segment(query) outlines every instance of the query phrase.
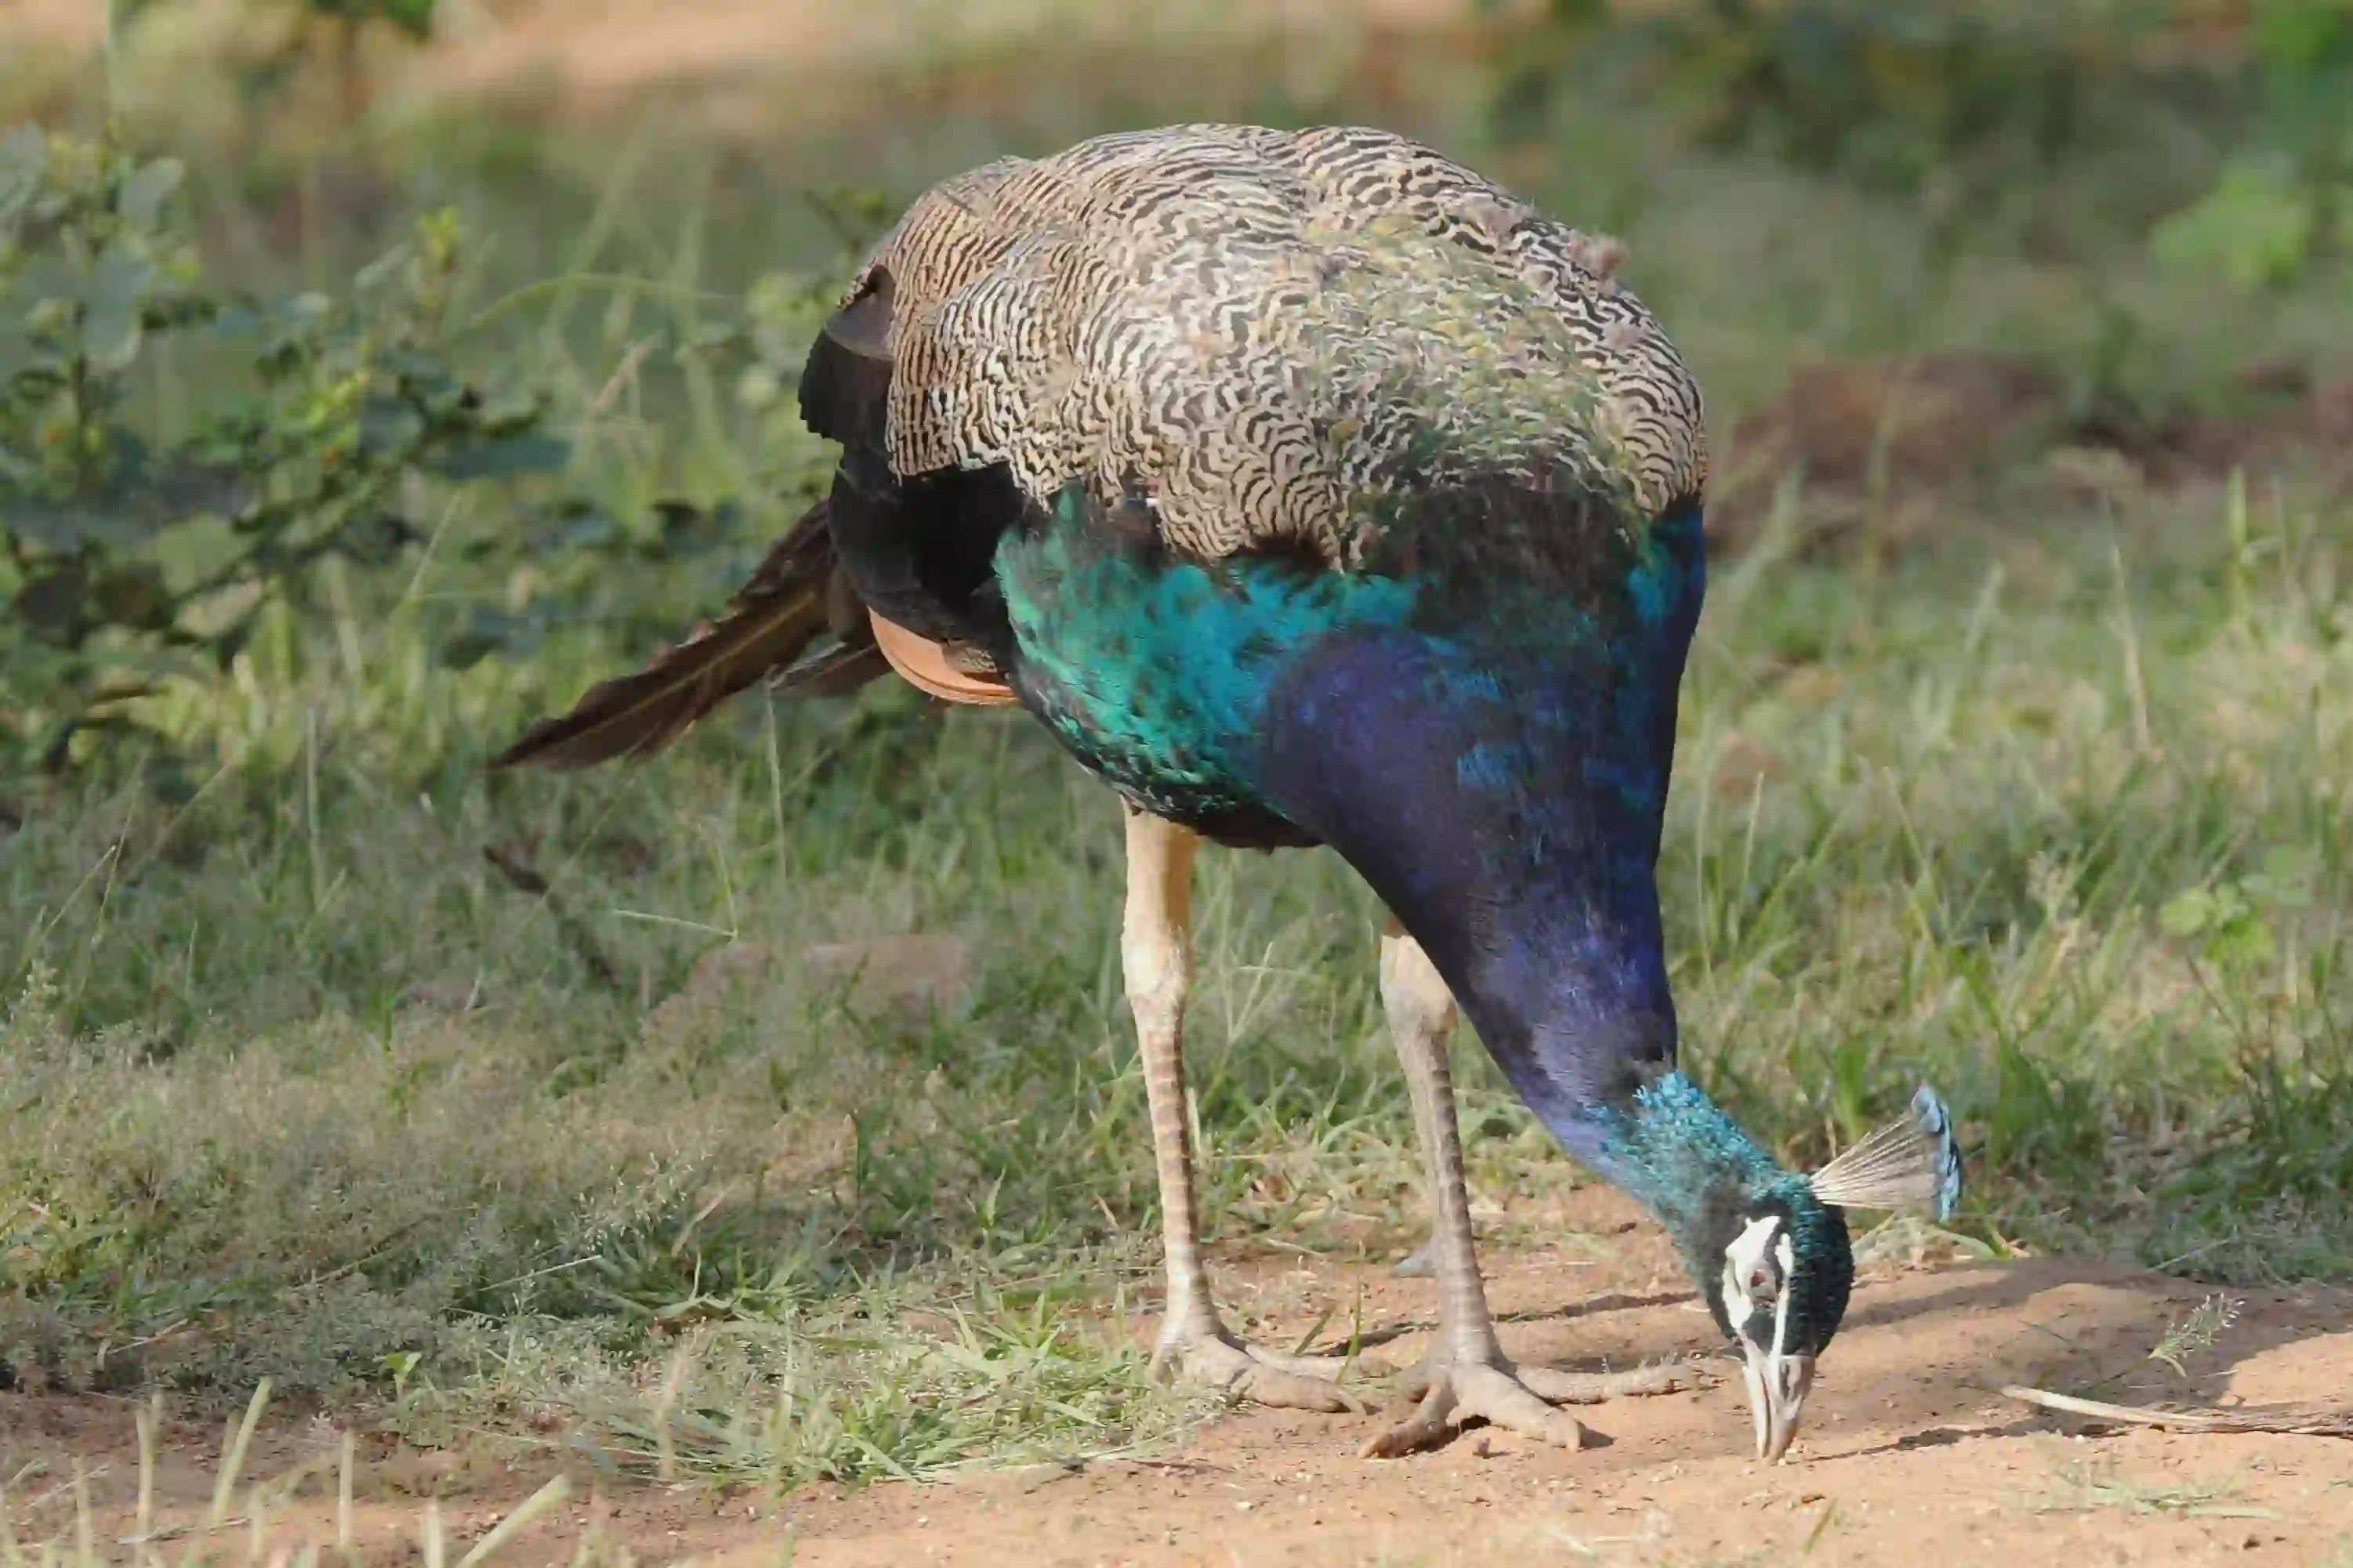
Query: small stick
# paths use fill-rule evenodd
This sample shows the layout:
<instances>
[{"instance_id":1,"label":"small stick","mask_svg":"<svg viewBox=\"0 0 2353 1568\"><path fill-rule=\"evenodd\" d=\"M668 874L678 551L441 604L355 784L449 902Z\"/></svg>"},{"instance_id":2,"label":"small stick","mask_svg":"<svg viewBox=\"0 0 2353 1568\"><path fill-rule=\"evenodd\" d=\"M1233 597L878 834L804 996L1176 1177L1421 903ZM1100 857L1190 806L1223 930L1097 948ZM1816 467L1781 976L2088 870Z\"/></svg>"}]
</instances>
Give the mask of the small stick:
<instances>
[{"instance_id":1,"label":"small stick","mask_svg":"<svg viewBox=\"0 0 2353 1568\"><path fill-rule=\"evenodd\" d=\"M153 1487L157 1459L158 1433L164 1408L164 1395L159 1389L153 1394L150 1404L136 1415L136 1427L140 1451L140 1474L134 1531L135 1537L143 1542L151 1536L153 1521Z\"/></svg>"},{"instance_id":2,"label":"small stick","mask_svg":"<svg viewBox=\"0 0 2353 1568\"><path fill-rule=\"evenodd\" d=\"M2083 1399L2034 1388L2012 1385L2000 1389L2005 1397L2042 1407L2102 1421L2207 1434L2251 1433L2353 1437L2353 1412L2336 1413L2273 1408L2235 1411L2179 1412L2126 1406Z\"/></svg>"}]
</instances>

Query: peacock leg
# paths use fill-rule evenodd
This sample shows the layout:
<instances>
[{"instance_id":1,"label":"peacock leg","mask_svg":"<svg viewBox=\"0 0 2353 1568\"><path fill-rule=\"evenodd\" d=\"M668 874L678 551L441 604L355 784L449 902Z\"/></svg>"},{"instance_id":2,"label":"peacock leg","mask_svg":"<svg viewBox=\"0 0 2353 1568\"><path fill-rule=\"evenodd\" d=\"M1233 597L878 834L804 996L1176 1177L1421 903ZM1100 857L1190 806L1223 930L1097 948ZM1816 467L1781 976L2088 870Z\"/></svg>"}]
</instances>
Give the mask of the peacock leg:
<instances>
[{"instance_id":1,"label":"peacock leg","mask_svg":"<svg viewBox=\"0 0 2353 1568\"><path fill-rule=\"evenodd\" d=\"M1152 1363L1156 1373L1175 1366L1187 1376L1263 1405L1332 1412L1365 1410L1365 1405L1333 1381L1340 1362L1282 1357L1260 1351L1231 1335L1216 1314L1200 1251L1180 1036L1191 963L1189 931L1191 868L1198 840L1189 830L1129 807L1126 819L1127 887L1122 944L1125 984L1139 1037L1162 1203L1166 1282L1166 1316Z\"/></svg>"},{"instance_id":2,"label":"peacock leg","mask_svg":"<svg viewBox=\"0 0 2353 1568\"><path fill-rule=\"evenodd\" d=\"M1473 1416L1570 1448L1581 1447L1584 1430L1576 1419L1551 1406L1635 1394L1664 1393L1681 1385L1670 1369L1651 1368L1628 1373L1582 1374L1514 1366L1503 1352L1493 1325L1476 1257L1446 1047L1456 1008L1451 993L1422 949L1392 921L1381 942L1380 987L1393 1038L1407 1077L1427 1172L1434 1232L1427 1247L1440 1285L1440 1325L1436 1341L1420 1363L1405 1374L1402 1390L1419 1403L1411 1416L1371 1440L1364 1450L1367 1457L1394 1457L1441 1441Z\"/></svg>"}]
</instances>

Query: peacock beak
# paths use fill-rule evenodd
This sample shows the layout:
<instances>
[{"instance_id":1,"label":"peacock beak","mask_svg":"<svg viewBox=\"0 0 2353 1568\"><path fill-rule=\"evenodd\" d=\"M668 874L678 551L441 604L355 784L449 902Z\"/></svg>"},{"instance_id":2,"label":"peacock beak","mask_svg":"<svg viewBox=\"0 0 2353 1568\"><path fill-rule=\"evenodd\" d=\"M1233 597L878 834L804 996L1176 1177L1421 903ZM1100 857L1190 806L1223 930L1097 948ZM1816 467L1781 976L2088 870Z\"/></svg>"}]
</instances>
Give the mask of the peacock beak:
<instances>
[{"instance_id":1,"label":"peacock beak","mask_svg":"<svg viewBox=\"0 0 2353 1568\"><path fill-rule=\"evenodd\" d=\"M1744 1373L1752 1409L1757 1457L1767 1462L1781 1461L1793 1440L1814 1373L1814 1358L1809 1354L1779 1355L1744 1341Z\"/></svg>"}]
</instances>

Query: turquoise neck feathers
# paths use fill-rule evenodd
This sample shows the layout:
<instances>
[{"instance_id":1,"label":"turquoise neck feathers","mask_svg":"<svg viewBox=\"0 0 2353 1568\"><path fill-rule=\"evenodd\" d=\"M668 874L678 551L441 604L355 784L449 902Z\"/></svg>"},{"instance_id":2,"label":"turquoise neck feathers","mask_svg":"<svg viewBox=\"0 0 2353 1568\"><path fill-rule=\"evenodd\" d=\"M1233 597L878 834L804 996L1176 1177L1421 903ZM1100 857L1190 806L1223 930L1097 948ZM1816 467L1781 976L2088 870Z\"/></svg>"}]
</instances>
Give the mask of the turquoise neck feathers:
<instances>
[{"instance_id":1,"label":"turquoise neck feathers","mask_svg":"<svg viewBox=\"0 0 2353 1568\"><path fill-rule=\"evenodd\" d=\"M1677 1035L1652 874L1672 743L1677 689L1704 581L1697 508L1641 526L1588 496L1501 489L1414 498L1416 510L1387 519L1382 549L1358 571L1338 572L1263 555L1202 563L1155 548L1148 524L1075 492L1000 548L997 570L1015 644L1012 676L1026 702L1081 756L1139 805L1238 843L1328 843L1352 864L1429 952L1514 1088L1570 1152L1656 1212L1695 1261L1722 1210L1796 1183L1673 1066Z\"/></svg>"}]
</instances>

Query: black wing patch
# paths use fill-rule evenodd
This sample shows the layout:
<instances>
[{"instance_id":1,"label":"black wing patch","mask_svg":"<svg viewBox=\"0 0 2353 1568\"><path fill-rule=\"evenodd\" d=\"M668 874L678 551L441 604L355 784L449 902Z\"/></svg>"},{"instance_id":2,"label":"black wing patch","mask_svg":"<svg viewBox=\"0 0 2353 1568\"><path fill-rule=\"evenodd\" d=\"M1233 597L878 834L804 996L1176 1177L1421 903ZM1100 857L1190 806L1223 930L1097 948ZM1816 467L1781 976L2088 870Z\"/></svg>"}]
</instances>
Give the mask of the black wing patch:
<instances>
[{"instance_id":1,"label":"black wing patch","mask_svg":"<svg viewBox=\"0 0 2353 1568\"><path fill-rule=\"evenodd\" d=\"M890 467L887 439L888 406L894 365L889 352L895 287L888 269L876 268L860 295L827 321L806 363L800 390L801 416L814 433L841 442L845 452L830 496L831 529L839 557L862 601L886 618L933 639L976 644L1004 667L1012 654L1010 632L992 579L998 539L1022 516L1022 497L1003 466L900 476Z\"/></svg>"},{"instance_id":2,"label":"black wing patch","mask_svg":"<svg viewBox=\"0 0 2353 1568\"><path fill-rule=\"evenodd\" d=\"M803 421L814 433L849 447L885 451L888 395L893 365L888 346L895 286L887 269L875 268L864 290L849 304L828 319L807 358L798 396Z\"/></svg>"}]
</instances>

